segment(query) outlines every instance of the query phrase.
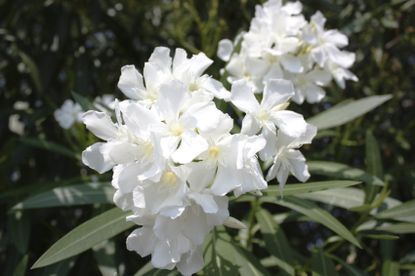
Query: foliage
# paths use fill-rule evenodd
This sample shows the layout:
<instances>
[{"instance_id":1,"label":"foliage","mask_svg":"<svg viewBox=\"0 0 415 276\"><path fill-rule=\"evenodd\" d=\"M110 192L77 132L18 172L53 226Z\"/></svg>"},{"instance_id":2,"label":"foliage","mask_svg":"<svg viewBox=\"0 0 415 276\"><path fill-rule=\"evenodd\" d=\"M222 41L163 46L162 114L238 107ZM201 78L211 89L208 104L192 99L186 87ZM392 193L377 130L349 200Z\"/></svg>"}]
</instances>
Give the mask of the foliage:
<instances>
[{"instance_id":1,"label":"foliage","mask_svg":"<svg viewBox=\"0 0 415 276\"><path fill-rule=\"evenodd\" d=\"M0 2L0 93L2 97L0 113L0 221L0 259L3 275L32 273L38 275L97 274L144 275L157 274L145 264L149 261L125 250L125 231L130 224L117 223L107 231L108 222L115 223L121 214L111 209L111 188L104 185L110 181L110 175L96 176L79 162L79 153L95 140L80 124L68 130L60 129L53 117L53 112L66 98L72 98L82 105L90 105L89 99L107 93L121 95L115 88L121 65L135 63L139 69L155 46L182 47L191 52L204 51L210 58L215 58L217 42L222 38L233 38L248 25L258 1L245 0L235 1L226 0L120 1L105 0L95 1L4 1ZM231 213L249 226L241 231L218 228L205 243L205 274L234 275L291 274L305 272L327 275L393 274L414 270L414 248L411 242L414 232L415 159L412 150L415 135L414 92L415 2L411 0L377 1L320 0L303 2L308 16L319 9L327 16L329 27L343 26L350 39L350 50L357 52L357 65L352 69L361 81L349 85L345 93L333 86L329 89L327 98L320 105L305 105L291 107L320 126L318 137L304 153L310 161L311 183L287 185L282 194L275 185L268 189L263 197L244 196L231 201ZM25 125L23 133L10 126L16 118ZM216 74L224 64L216 60L209 73ZM72 250L56 253L53 249L65 248L63 243ZM39 269L28 272L33 263ZM326 110L334 107L337 111L333 114ZM359 99L351 102L342 103L350 98ZM89 240L83 241L87 232Z\"/></svg>"}]
</instances>

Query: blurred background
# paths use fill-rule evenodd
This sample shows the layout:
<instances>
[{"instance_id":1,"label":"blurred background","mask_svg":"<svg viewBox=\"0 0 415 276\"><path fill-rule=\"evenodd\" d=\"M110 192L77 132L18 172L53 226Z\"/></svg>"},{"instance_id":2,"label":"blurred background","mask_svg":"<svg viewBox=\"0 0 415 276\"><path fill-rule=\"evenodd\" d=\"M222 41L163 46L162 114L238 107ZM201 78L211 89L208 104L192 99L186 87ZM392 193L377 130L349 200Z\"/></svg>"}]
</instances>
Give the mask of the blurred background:
<instances>
[{"instance_id":1,"label":"blurred background","mask_svg":"<svg viewBox=\"0 0 415 276\"><path fill-rule=\"evenodd\" d=\"M73 92L89 99L105 94L123 98L116 86L122 65L133 64L140 69L156 46L181 47L192 53L203 52L216 61L207 72L220 79L219 71L224 65L216 56L217 42L224 38L232 39L240 32L248 29L255 5L264 2L249 0L152 0L128 1L98 0L94 1L32 0L0 0L0 265L0 275L51 275L51 270L43 269L26 272L36 259L55 241L71 229L106 207L91 206L37 209L20 212L8 212L15 204L30 195L59 186L88 181L95 177L79 161L80 152L93 141L80 124L69 130L63 130L54 119L53 113L66 99L73 98ZM291 106L307 118L344 100L361 98L373 95L390 94L394 97L385 104L368 114L346 125L332 130L313 143L304 153L308 160L331 160L359 168L366 168L365 147L367 132L371 132L379 144L382 169L379 174L390 187L392 197L404 201L414 198L415 190L415 86L415 0L312 0L303 0L304 12L307 19L318 9L328 18L327 27L340 29L350 37L349 50L357 53L357 61L352 69L361 81L348 84L346 90L342 91L334 85L327 89L327 97L318 105ZM405 257L415 259L414 234L408 234L395 241L371 241L367 250L357 257L358 267L371 273L380 274L384 258L398 261ZM83 254L61 265L58 275L100 275L103 253L98 249ZM127 252L124 247L125 235L116 239L111 248L117 261L110 260L119 275L131 275L146 262L134 253ZM301 244L317 242L325 232L324 227L314 224L295 224L289 227L289 237L306 255L307 247ZM339 219L354 220L348 214L335 208L326 207ZM110 175L103 175L98 180L109 181Z\"/></svg>"}]
</instances>

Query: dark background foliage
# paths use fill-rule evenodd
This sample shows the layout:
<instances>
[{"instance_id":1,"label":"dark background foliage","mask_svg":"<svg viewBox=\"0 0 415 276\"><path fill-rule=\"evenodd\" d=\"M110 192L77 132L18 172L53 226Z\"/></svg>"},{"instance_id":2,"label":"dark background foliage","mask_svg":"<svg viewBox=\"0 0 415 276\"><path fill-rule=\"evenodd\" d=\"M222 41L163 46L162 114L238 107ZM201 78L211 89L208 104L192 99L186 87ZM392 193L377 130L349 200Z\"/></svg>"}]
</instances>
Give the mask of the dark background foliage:
<instances>
[{"instance_id":1,"label":"dark background foliage","mask_svg":"<svg viewBox=\"0 0 415 276\"><path fill-rule=\"evenodd\" d=\"M57 143L79 153L87 144L76 143L74 137L63 132L53 117L53 113L73 91L89 98L104 94L113 94L122 97L116 86L121 66L133 63L140 69L156 46L181 47L192 53L203 52L216 61L207 72L220 79L218 72L224 64L215 57L217 42L224 37L232 39L241 31L247 29L254 12L254 6L262 1L242 0L205 1L189 0L152 0L128 1L98 0L94 1L32 0L0 0L0 247L0 261L3 275L12 275L18 263L26 260L29 266L58 238L100 210L92 207L31 210L19 213L24 219L16 218L17 213L7 211L16 203L33 193L70 183L61 181L71 179L72 183L80 179L87 179L90 174L77 159L42 149L27 140L34 138ZM328 89L328 97L318 105L291 106L307 118L344 100L382 94L391 94L394 98L374 111L346 125L327 132L305 151L306 159L334 161L365 169L365 138L368 131L372 132L378 141L383 165L383 177L391 190L391 196L405 202L415 197L415 162L413 144L415 137L415 1L411 0L353 0L303 0L306 18L319 9L328 17L328 27L340 29L350 37L349 50L357 53L357 61L352 70L361 80L357 83L349 83L345 92L333 86ZM369 241L364 252L359 250L356 262L361 269L380 274L384 258L398 261L409 253L415 254L413 235L402 235L398 241ZM312 223L286 224L290 240L306 255L309 246L328 236L324 227ZM125 267L125 275L133 274L144 262L135 254L125 252L123 235L117 239L117 257ZM75 275L99 272L91 252L80 255L71 273ZM325 206L347 225L354 223L355 217L338 209ZM12 115L24 124L24 133L19 135L8 129ZM21 109L19 102L27 103L27 107ZM342 258L346 258L342 252L337 253ZM38 275L48 272L37 270Z\"/></svg>"}]
</instances>

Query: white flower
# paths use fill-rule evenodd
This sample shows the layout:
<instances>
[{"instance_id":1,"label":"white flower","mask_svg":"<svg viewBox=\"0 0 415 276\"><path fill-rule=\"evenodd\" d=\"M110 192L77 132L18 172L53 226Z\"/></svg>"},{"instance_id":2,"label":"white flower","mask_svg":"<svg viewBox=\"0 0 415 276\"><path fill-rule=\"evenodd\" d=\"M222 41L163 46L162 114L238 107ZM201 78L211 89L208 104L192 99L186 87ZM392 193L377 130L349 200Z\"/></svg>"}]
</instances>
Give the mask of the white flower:
<instances>
[{"instance_id":1,"label":"white flower","mask_svg":"<svg viewBox=\"0 0 415 276\"><path fill-rule=\"evenodd\" d=\"M320 102L325 96L325 92L322 87L326 86L333 78L343 90L345 86L345 80L357 81L357 77L348 70L355 61L355 54L340 49L348 45L348 37L336 30L325 30L325 17L319 12L312 16L310 22L306 21L301 13L302 7L301 2L289 2L283 5L281 0L269 0L261 6L256 6L256 11L248 32L241 35L241 43L237 39L233 43L228 40L221 40L218 49L218 56L229 63L225 67L228 82L233 83L243 79L251 86L255 93L262 93L267 82L274 79L287 79L293 81L295 94L293 100L300 104L305 100L310 103ZM240 51L234 51L235 45L240 45Z\"/></svg>"},{"instance_id":2,"label":"white flower","mask_svg":"<svg viewBox=\"0 0 415 276\"><path fill-rule=\"evenodd\" d=\"M81 116L83 112L81 107L78 103L74 103L72 100L67 99L64 103L59 109L55 110L54 115L55 119L63 129L68 129L76 122L80 122L81 120Z\"/></svg>"},{"instance_id":3,"label":"white flower","mask_svg":"<svg viewBox=\"0 0 415 276\"><path fill-rule=\"evenodd\" d=\"M310 144L316 133L317 129L311 125L307 125L307 130L301 137L293 138L281 133L278 134L273 163L267 174L267 182L275 178L277 179L281 187L284 186L290 173L296 177L299 180L303 182L307 181L310 176L306 162L306 159L298 149L300 147L304 144Z\"/></svg>"},{"instance_id":4,"label":"white flower","mask_svg":"<svg viewBox=\"0 0 415 276\"><path fill-rule=\"evenodd\" d=\"M214 197L213 200L217 207L216 212L206 213L201 206L194 202L190 202L187 206L181 208L176 217L172 218L168 216L160 215L153 218L142 227L133 231L127 239L127 248L136 252L143 257L152 254L151 262L156 268L172 269L175 267L184 275L190 275L197 272L204 267L202 245L208 233L214 226L222 224L229 216L227 208L228 202L226 197ZM136 222L136 217L133 216L128 219Z\"/></svg>"},{"instance_id":5,"label":"white flower","mask_svg":"<svg viewBox=\"0 0 415 276\"><path fill-rule=\"evenodd\" d=\"M275 135L277 126L284 134L293 137L298 137L306 130L306 123L302 115L292 111L284 110L287 108L289 99L294 95L294 89L292 83L286 80L277 79L267 82L265 86L261 103L258 102L253 92L244 80L236 82L232 85L232 94L231 101L237 108L246 113L242 123L242 128L241 132L250 135L257 134L260 130L267 138L270 133Z\"/></svg>"},{"instance_id":6,"label":"white flower","mask_svg":"<svg viewBox=\"0 0 415 276\"><path fill-rule=\"evenodd\" d=\"M163 47L156 47L149 60L144 66L143 75L141 75L133 65L127 65L121 68L121 75L118 84L119 89L128 97L132 99L141 101L150 106L156 102L159 98L160 88L163 83L170 80L178 80L184 85L189 93L196 92L205 93L219 98L224 99L229 97L229 92L223 87L221 83L206 75L201 75L212 62L203 52L188 58L185 50L177 48L173 60L170 56L170 49Z\"/></svg>"}]
</instances>

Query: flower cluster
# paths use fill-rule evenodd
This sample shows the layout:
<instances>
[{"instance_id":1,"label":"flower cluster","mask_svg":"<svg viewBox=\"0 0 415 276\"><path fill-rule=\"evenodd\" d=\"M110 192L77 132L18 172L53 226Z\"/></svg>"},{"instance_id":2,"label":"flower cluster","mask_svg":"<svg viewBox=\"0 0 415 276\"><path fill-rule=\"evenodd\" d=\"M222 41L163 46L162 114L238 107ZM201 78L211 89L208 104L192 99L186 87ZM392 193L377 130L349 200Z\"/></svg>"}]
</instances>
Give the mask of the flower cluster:
<instances>
[{"instance_id":1,"label":"flower cluster","mask_svg":"<svg viewBox=\"0 0 415 276\"><path fill-rule=\"evenodd\" d=\"M81 122L82 120L82 115L84 111L80 105L76 103L69 99L64 101L62 106L56 110L55 109L54 115L55 119L58 123L63 129L68 129L72 127L74 123ZM99 96L94 99L93 104L97 109L104 111L108 110L112 110L114 105L114 96L106 94L106 95Z\"/></svg>"},{"instance_id":2,"label":"flower cluster","mask_svg":"<svg viewBox=\"0 0 415 276\"><path fill-rule=\"evenodd\" d=\"M340 49L348 45L348 37L336 30L325 30L326 19L321 12L316 12L308 23L302 14L302 6L300 2L290 2L284 5L281 0L269 0L261 6L257 5L255 16L251 23L249 31L238 36L235 42L225 39L219 42L218 56L225 61L229 61L225 69L228 75L228 81L232 83L238 80L244 79L248 81L256 93L261 92L269 79L284 79L291 80L295 86L295 93L292 100L301 105L305 100L310 103L320 102L325 95L323 87L328 85L333 78L341 88L345 89L345 80L357 81L357 77L347 69L353 65L355 58L355 54ZM233 51L239 47L240 51Z\"/></svg>"},{"instance_id":3,"label":"flower cluster","mask_svg":"<svg viewBox=\"0 0 415 276\"><path fill-rule=\"evenodd\" d=\"M141 226L130 234L127 240L127 248L137 252L142 256L151 255L151 262L155 267L169 269L176 267L182 274L189 275L198 271L203 267L202 245L212 227L223 224L228 225L236 221L228 216L228 193L238 196L248 192L254 192L267 188L267 182L264 178L258 157L271 166L267 179L277 178L280 183L284 184L290 172L303 182L309 177L304 158L298 150L301 145L310 142L316 132L315 128L306 123L302 116L286 109L290 98L295 94L291 81L276 79L269 80L265 85L262 101L258 103L251 85L245 80L234 81L230 92L225 89L220 82L203 73L212 62L202 52L189 58L183 49L176 49L174 57L170 57L170 49L158 46L144 66L142 75L133 65L123 66L118 87L129 99L114 103L115 123L108 112L88 111L81 117L87 128L103 141L88 147L82 154L83 163L102 174L113 169L112 184L115 188L114 201L119 208L133 212L127 219ZM234 120L215 106L214 98L226 100L245 113L240 134L232 132Z\"/></svg>"}]
</instances>

